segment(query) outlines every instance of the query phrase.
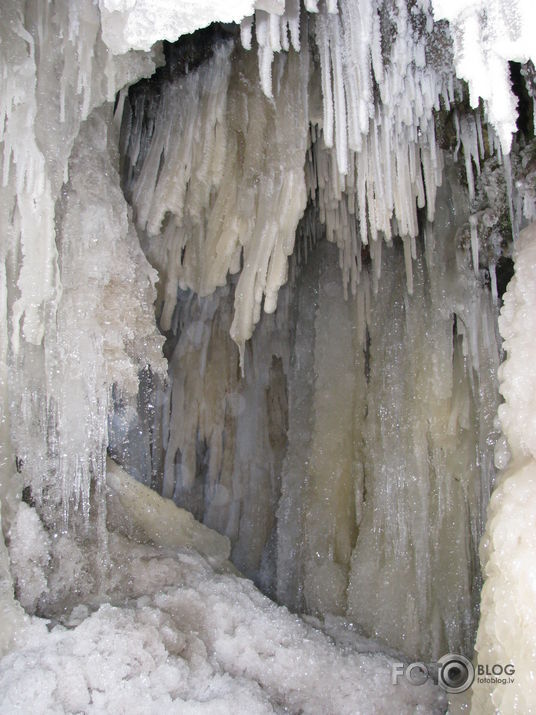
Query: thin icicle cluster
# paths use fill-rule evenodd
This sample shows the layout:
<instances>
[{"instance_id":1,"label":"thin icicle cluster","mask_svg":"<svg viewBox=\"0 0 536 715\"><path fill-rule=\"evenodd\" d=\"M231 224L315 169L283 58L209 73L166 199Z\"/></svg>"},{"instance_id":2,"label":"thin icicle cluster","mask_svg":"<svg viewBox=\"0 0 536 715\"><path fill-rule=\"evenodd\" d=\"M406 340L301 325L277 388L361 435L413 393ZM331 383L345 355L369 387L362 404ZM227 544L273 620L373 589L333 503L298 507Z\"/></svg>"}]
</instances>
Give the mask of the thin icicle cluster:
<instances>
[{"instance_id":1,"label":"thin icicle cluster","mask_svg":"<svg viewBox=\"0 0 536 715\"><path fill-rule=\"evenodd\" d=\"M509 153L513 135L516 131L516 109L517 101L512 92L508 61L512 60L523 62L536 59L536 47L534 43L533 29L536 22L536 8L530 0L513 0L509 2L502 0L461 0L455 3L448 0L431 0L435 19L446 18L450 23L454 45L454 60L457 76L469 85L471 107L477 109L481 97L484 101L487 121L494 126L505 154Z\"/></svg>"},{"instance_id":2,"label":"thin icicle cluster","mask_svg":"<svg viewBox=\"0 0 536 715\"><path fill-rule=\"evenodd\" d=\"M408 291L412 292L412 269L419 230L419 210L426 211L426 221L434 220L436 192L442 181L443 154L436 136L436 113L441 109L449 113L461 98L453 76L451 39L444 25L435 24L427 0L409 6L405 0L353 2L306 4L300 39L300 9L295 1L258 4L256 14L242 22L242 45L252 48L254 26L259 58L260 88L252 57L223 44L209 63L186 76L165 82L157 97L150 88L135 95L126 105L126 120L123 126L127 169L124 188L135 209L138 226L145 232L145 252L160 274L161 327L166 331L170 327L178 288L191 288L202 296L225 284L228 274L240 272L232 334L242 350L259 319L262 306L268 313L275 308L277 292L287 278L287 258L293 250L295 230L304 210L304 180L310 200L316 203L329 240L339 245L345 290L356 292L364 256L372 258L375 287L380 277L382 242L403 239ZM471 201L475 193L474 166L479 173L487 133L488 153L503 156L491 126L484 133L480 112L460 118L454 111L458 148L462 146ZM469 220L475 274L479 269L478 219ZM503 160L510 194L512 224L515 232L509 159ZM315 46L311 61L308 54L309 38Z\"/></svg>"},{"instance_id":3,"label":"thin icicle cluster","mask_svg":"<svg viewBox=\"0 0 536 715\"><path fill-rule=\"evenodd\" d=\"M417 210L426 206L428 220L433 220L437 187L441 184L443 163L441 151L436 142L434 113L442 105L448 109L454 99L453 77L448 73L449 41L445 34L435 27L426 3L408 9L405 0L382 5L383 37L380 28L380 12L375 2L342 3L338 15L321 14L317 17L315 35L320 59L323 111L315 135L320 135L308 160L313 164L307 174L309 195L318 203L328 238L339 245L345 286L349 283L355 293L360 271L362 246L369 244L369 251L378 272L380 267L381 237L389 243L394 235L404 239L409 286L411 291L411 261L416 258L415 239L419 232Z\"/></svg>"},{"instance_id":4,"label":"thin icicle cluster","mask_svg":"<svg viewBox=\"0 0 536 715\"><path fill-rule=\"evenodd\" d=\"M232 47L226 43L217 49L213 58L199 70L167 84L159 97L139 95L133 107L127 106L125 156L130 167L125 184L136 213L137 224L145 234L144 248L152 264L159 269L163 293L161 324L164 331L170 328L178 288L191 288L204 297L226 283L228 273L241 273L235 294L235 313L230 332L242 351L260 317L262 304L266 313L275 310L278 290L287 280L287 261L294 248L295 230L307 202L303 166L306 147L308 119L308 53L281 55L276 59L278 86L272 103L263 95L257 80L254 59L242 52L230 59ZM149 102L150 130L146 131L144 104Z\"/></svg>"},{"instance_id":5,"label":"thin icicle cluster","mask_svg":"<svg viewBox=\"0 0 536 715\"><path fill-rule=\"evenodd\" d=\"M247 17L241 22L241 40L244 48L249 51L252 46L252 37L253 21L255 26L255 34L258 50L258 60L260 80L263 91L270 99L273 95L272 67L275 53L289 50L291 46L296 52L300 52L300 0L280 0L264 2L256 2L256 15ZM306 8L316 12L316 3L306 2Z\"/></svg>"}]
</instances>

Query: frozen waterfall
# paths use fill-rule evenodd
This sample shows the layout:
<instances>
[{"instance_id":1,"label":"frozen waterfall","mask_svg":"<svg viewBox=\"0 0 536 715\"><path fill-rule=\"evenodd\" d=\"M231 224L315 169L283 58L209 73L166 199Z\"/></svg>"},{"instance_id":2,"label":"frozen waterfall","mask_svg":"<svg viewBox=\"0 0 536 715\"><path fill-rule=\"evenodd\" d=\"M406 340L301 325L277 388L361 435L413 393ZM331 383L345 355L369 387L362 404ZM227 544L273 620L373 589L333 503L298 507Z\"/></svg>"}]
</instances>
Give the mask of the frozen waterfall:
<instances>
[{"instance_id":1,"label":"frozen waterfall","mask_svg":"<svg viewBox=\"0 0 536 715\"><path fill-rule=\"evenodd\" d=\"M532 713L536 625L534 621L534 367L536 171L534 10L528 0L448 3L441 0L184 0L4 0L0 9L0 298L0 517L0 712L361 713ZM476 677L470 691L446 693L435 663L446 653L459 653L474 663ZM423 686L392 674L416 659L427 665L431 676ZM512 682L478 676L508 664Z\"/></svg>"}]
</instances>

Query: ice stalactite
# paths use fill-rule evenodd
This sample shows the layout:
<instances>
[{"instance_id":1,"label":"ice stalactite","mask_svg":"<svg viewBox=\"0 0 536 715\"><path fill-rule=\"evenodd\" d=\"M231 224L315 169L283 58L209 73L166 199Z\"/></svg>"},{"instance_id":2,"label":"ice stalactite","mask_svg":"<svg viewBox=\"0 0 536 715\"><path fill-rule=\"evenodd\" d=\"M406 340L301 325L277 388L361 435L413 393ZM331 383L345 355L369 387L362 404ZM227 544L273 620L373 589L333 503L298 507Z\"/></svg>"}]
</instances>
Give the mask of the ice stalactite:
<instances>
[{"instance_id":1,"label":"ice stalactite","mask_svg":"<svg viewBox=\"0 0 536 715\"><path fill-rule=\"evenodd\" d=\"M200 69L168 84L158 99L137 95L133 113L124 120L129 142L125 152L129 165L125 189L134 206L138 227L145 232L144 248L152 264L161 272L162 296L161 329L169 330L178 288L191 288L204 297L226 283L228 273L241 272L235 293L235 313L230 332L242 351L260 317L262 303L266 312L275 310L278 290L287 278L287 260L293 250L296 227L305 208L306 196L303 164L307 143L309 57L307 51L278 56L275 65L279 85L272 103L263 95L257 81L255 59L240 51L231 64L232 45L227 43L216 49L214 57ZM154 123L147 132L142 113L147 100Z\"/></svg>"},{"instance_id":2,"label":"ice stalactite","mask_svg":"<svg viewBox=\"0 0 536 715\"><path fill-rule=\"evenodd\" d=\"M343 4L339 13L323 9L314 20L304 17L302 33L311 33L320 64L311 75L307 41L298 45L290 15L272 15L259 8L255 32L261 58L260 83L270 101L261 94L253 54L232 49L231 43L222 43L206 66L164 83L158 96L150 87L135 93L127 103L123 129L126 163L125 192L135 209L138 227L145 232L144 248L161 275L162 329L169 329L178 285L206 295L225 283L228 273L240 272L232 334L242 350L260 316L261 303L267 313L275 309L277 292L287 277L287 260L294 247L294 234L305 207L305 183L312 198L318 201L331 238L340 245L345 279L356 291L360 246L373 240L375 256L378 237L403 236L414 257L414 240L418 234L417 210L426 204L429 220L433 220L436 191L441 182L442 155L436 141L433 112L454 101L453 77L449 70L450 39L422 8L409 13L403 1L383 10L386 25L382 34L377 6ZM293 49L282 40L274 57L274 31L280 39L290 30ZM270 87L263 73L265 48L269 53ZM249 25L241 33L245 45L250 48ZM303 176L306 150L313 155ZM309 121L315 127L309 135Z\"/></svg>"}]
</instances>

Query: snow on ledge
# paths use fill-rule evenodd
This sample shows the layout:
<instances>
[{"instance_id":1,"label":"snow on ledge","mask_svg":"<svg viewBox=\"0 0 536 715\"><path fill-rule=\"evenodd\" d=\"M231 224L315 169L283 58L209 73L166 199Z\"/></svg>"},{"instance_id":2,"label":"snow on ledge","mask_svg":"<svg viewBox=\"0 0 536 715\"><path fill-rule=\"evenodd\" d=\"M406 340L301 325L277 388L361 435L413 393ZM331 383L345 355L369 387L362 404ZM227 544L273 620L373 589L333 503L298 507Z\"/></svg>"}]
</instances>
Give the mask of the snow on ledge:
<instances>
[{"instance_id":1,"label":"snow on ledge","mask_svg":"<svg viewBox=\"0 0 536 715\"><path fill-rule=\"evenodd\" d=\"M254 11L254 0L172 0L99 0L103 39L113 54L122 54L131 49L148 51L155 42L162 40L175 41L182 35L191 33L214 22L239 22Z\"/></svg>"}]
</instances>

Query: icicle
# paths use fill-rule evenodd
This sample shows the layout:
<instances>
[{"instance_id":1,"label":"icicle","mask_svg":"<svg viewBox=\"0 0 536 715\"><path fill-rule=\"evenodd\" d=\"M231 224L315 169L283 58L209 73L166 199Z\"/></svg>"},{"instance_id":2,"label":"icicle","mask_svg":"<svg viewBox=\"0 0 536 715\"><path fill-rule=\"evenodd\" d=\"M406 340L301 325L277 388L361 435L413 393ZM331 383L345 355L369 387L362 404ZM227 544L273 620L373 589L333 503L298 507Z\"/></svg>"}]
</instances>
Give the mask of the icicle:
<instances>
[{"instance_id":1,"label":"icicle","mask_svg":"<svg viewBox=\"0 0 536 715\"><path fill-rule=\"evenodd\" d=\"M243 19L240 25L241 43L245 50L251 50L252 44L252 36L253 16L250 16Z\"/></svg>"},{"instance_id":2,"label":"icicle","mask_svg":"<svg viewBox=\"0 0 536 715\"><path fill-rule=\"evenodd\" d=\"M496 269L496 265L494 261L490 261L489 266L489 270L491 290L492 297L494 305L498 305L498 291Z\"/></svg>"},{"instance_id":3,"label":"icicle","mask_svg":"<svg viewBox=\"0 0 536 715\"><path fill-rule=\"evenodd\" d=\"M333 130L334 118L330 52L327 20L323 15L319 15L316 25L317 31L318 45L320 54L323 102L323 137L325 145L329 148L333 146Z\"/></svg>"},{"instance_id":4,"label":"icicle","mask_svg":"<svg viewBox=\"0 0 536 715\"><path fill-rule=\"evenodd\" d=\"M342 60L341 53L341 32L339 15L330 19L331 31L331 39L330 43L331 57L331 63L333 71L335 118L335 126L337 157L337 162L339 173L346 174L348 170L347 119Z\"/></svg>"},{"instance_id":5,"label":"icicle","mask_svg":"<svg viewBox=\"0 0 536 715\"><path fill-rule=\"evenodd\" d=\"M477 229L478 221L477 215L473 214L469 218L470 225L471 247L471 251L473 267L474 272L477 277L479 273L479 241Z\"/></svg>"},{"instance_id":6,"label":"icicle","mask_svg":"<svg viewBox=\"0 0 536 715\"><path fill-rule=\"evenodd\" d=\"M406 276L406 281L407 291L409 295L413 295L413 267L411 251L411 242L408 237L403 238L404 257Z\"/></svg>"},{"instance_id":7,"label":"icicle","mask_svg":"<svg viewBox=\"0 0 536 715\"><path fill-rule=\"evenodd\" d=\"M510 156L509 154L504 154L503 159L503 163L506 186L511 226L514 242L518 237L519 233L519 229L513 203L513 189L512 170Z\"/></svg>"}]
</instances>

